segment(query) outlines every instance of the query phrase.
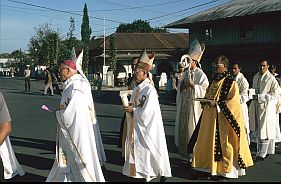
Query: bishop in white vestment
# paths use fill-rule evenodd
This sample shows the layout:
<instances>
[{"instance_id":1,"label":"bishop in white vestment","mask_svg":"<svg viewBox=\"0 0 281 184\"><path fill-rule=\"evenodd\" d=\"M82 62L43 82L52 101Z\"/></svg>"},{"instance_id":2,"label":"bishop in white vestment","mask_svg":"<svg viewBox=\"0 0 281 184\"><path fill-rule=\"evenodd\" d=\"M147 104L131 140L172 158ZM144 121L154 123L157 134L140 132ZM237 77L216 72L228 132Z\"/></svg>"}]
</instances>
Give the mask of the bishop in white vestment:
<instances>
[{"instance_id":1,"label":"bishop in white vestment","mask_svg":"<svg viewBox=\"0 0 281 184\"><path fill-rule=\"evenodd\" d=\"M130 102L131 105L123 107L125 111L131 114L127 120L127 133L125 145L125 161L123 169L123 174L135 178L145 178L147 182L154 178L162 176L165 177L171 177L171 171L163 123L160 106L159 104L157 91L153 86L151 80L147 79L148 72L151 68L154 57L148 57L145 51L135 69L135 75L138 86L134 88Z\"/></svg>"},{"instance_id":2,"label":"bishop in white vestment","mask_svg":"<svg viewBox=\"0 0 281 184\"><path fill-rule=\"evenodd\" d=\"M86 81L82 76L77 73L75 64L71 60L67 60L60 66L60 76L64 84L64 88L60 104L60 108L55 113L58 121L56 147L56 156L54 164L48 176L47 181L70 182L104 182L105 180L101 168L97 151L94 132L92 122L92 117L90 108L91 106L91 102L88 97Z\"/></svg>"},{"instance_id":3,"label":"bishop in white vestment","mask_svg":"<svg viewBox=\"0 0 281 184\"><path fill-rule=\"evenodd\" d=\"M85 92L87 92L88 97L91 104L89 108L91 112L91 118L93 126L95 138L96 140L97 151L100 163L100 164L104 166L105 162L107 161L104 149L103 144L101 137L99 126L96 115L93 98L92 94L91 85L84 73L82 69L83 55L83 50L82 50L77 59L76 56L75 50L73 47L72 52L72 61L75 61L76 69L81 76L87 81L87 83L83 83L85 86Z\"/></svg>"},{"instance_id":4,"label":"bishop in white vestment","mask_svg":"<svg viewBox=\"0 0 281 184\"><path fill-rule=\"evenodd\" d=\"M187 152L187 146L193 133L203 110L199 101L195 101L192 99L199 98L204 98L207 89L209 85L208 79L206 75L201 68L197 67L198 66L202 56L205 48L204 44L200 45L198 41L196 40L192 42L190 47L189 54L182 56L182 60L188 58L186 65L186 69L178 86L177 93L177 111L175 123L175 134L174 139L180 155L181 155L191 164L192 154Z\"/></svg>"}]
</instances>

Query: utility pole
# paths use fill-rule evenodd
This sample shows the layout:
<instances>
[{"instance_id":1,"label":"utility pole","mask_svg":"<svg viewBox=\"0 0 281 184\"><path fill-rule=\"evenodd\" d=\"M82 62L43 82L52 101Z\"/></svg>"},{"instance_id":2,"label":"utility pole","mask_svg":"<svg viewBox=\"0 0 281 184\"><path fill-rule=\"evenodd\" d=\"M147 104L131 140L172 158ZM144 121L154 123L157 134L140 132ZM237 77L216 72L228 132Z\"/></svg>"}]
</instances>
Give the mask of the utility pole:
<instances>
[{"instance_id":1,"label":"utility pole","mask_svg":"<svg viewBox=\"0 0 281 184\"><path fill-rule=\"evenodd\" d=\"M105 17L104 20L104 46L103 44L104 48L104 61L103 66L105 66L105 35L106 37L105 32Z\"/></svg>"},{"instance_id":2,"label":"utility pole","mask_svg":"<svg viewBox=\"0 0 281 184\"><path fill-rule=\"evenodd\" d=\"M103 61L102 74L103 84L105 84L105 78L106 80L105 74L106 76L106 71L105 68L106 70L105 62L106 61L105 54L105 50L106 50L105 46L106 48L105 44L106 46L105 41L106 40L105 37L106 37L105 32L105 17L104 20L104 32L103 39L104 37L103 50Z\"/></svg>"}]
</instances>

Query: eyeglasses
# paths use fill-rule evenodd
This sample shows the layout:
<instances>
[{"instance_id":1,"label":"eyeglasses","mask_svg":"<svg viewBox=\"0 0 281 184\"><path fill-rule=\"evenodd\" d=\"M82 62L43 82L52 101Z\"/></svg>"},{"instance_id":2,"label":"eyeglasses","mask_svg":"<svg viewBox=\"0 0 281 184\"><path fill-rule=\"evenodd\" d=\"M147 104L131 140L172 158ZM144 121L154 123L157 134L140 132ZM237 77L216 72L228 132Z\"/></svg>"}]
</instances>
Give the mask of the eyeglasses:
<instances>
[{"instance_id":1,"label":"eyeglasses","mask_svg":"<svg viewBox=\"0 0 281 184\"><path fill-rule=\"evenodd\" d=\"M224 64L220 63L212 63L212 66L215 67L224 67Z\"/></svg>"},{"instance_id":2,"label":"eyeglasses","mask_svg":"<svg viewBox=\"0 0 281 184\"><path fill-rule=\"evenodd\" d=\"M265 67L269 65L263 64L265 65L260 65L261 67Z\"/></svg>"},{"instance_id":3,"label":"eyeglasses","mask_svg":"<svg viewBox=\"0 0 281 184\"><path fill-rule=\"evenodd\" d=\"M70 68L64 67L60 67L59 70L69 69Z\"/></svg>"}]
</instances>

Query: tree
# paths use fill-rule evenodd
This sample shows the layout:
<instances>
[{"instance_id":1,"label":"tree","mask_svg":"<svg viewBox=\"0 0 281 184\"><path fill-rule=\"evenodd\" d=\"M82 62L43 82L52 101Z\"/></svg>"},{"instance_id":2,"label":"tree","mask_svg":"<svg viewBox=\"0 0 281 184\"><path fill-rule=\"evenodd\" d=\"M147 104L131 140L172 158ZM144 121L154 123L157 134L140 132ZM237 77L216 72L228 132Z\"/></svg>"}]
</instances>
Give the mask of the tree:
<instances>
[{"instance_id":1,"label":"tree","mask_svg":"<svg viewBox=\"0 0 281 184\"><path fill-rule=\"evenodd\" d=\"M111 35L109 39L110 39L109 53L110 59L110 70L113 71L114 76L114 80L116 79L118 74L116 69L117 59L116 54L117 56L116 51L116 40L114 35L115 34Z\"/></svg>"},{"instance_id":2,"label":"tree","mask_svg":"<svg viewBox=\"0 0 281 184\"><path fill-rule=\"evenodd\" d=\"M116 31L117 32L121 32L132 33L134 32L143 33L162 32L168 32L166 31L168 30L157 27L155 29L151 27L148 21L144 21L140 19L138 20L136 20L131 23L125 24L127 23L121 23L118 27Z\"/></svg>"},{"instance_id":3,"label":"tree","mask_svg":"<svg viewBox=\"0 0 281 184\"><path fill-rule=\"evenodd\" d=\"M166 28L156 27L153 29L154 34L155 33L167 33L168 32Z\"/></svg>"},{"instance_id":4,"label":"tree","mask_svg":"<svg viewBox=\"0 0 281 184\"><path fill-rule=\"evenodd\" d=\"M76 38L74 36L75 26L75 22L74 17L71 17L70 19L70 23L69 32L67 34L67 39L72 40L70 39Z\"/></svg>"},{"instance_id":5,"label":"tree","mask_svg":"<svg viewBox=\"0 0 281 184\"><path fill-rule=\"evenodd\" d=\"M25 53L20 49L16 49L18 50L13 50L15 51L11 52L10 57L11 58L13 63L18 65L18 66L26 64L24 62L24 57Z\"/></svg>"},{"instance_id":6,"label":"tree","mask_svg":"<svg viewBox=\"0 0 281 184\"><path fill-rule=\"evenodd\" d=\"M89 51L88 44L90 40L91 32L92 32L90 27L89 24L89 20L87 7L86 3L85 3L83 11L83 21L81 27L81 39L84 45L83 47L84 47L83 63L83 67L82 65L83 70L86 75L88 74L89 56Z\"/></svg>"},{"instance_id":7,"label":"tree","mask_svg":"<svg viewBox=\"0 0 281 184\"><path fill-rule=\"evenodd\" d=\"M70 59L72 48L75 47L77 51L78 50L82 50L83 46L83 42L79 40L74 36L75 26L75 21L73 17L71 17L69 22L70 22L69 32L67 34L67 39L61 41L59 47L60 53L59 57L59 61L61 61L61 62L65 60Z\"/></svg>"},{"instance_id":8,"label":"tree","mask_svg":"<svg viewBox=\"0 0 281 184\"><path fill-rule=\"evenodd\" d=\"M36 34L32 36L28 44L31 58L33 58L34 59L36 64L42 65L53 66L57 64L59 52L59 47L60 37L59 30L55 31L55 30L51 28L51 24L49 23L45 23L47 24L39 25L39 28L34 27Z\"/></svg>"},{"instance_id":9,"label":"tree","mask_svg":"<svg viewBox=\"0 0 281 184\"><path fill-rule=\"evenodd\" d=\"M8 53L2 53L1 55L0 53L0 58L9 58L10 56L10 54Z\"/></svg>"}]
</instances>

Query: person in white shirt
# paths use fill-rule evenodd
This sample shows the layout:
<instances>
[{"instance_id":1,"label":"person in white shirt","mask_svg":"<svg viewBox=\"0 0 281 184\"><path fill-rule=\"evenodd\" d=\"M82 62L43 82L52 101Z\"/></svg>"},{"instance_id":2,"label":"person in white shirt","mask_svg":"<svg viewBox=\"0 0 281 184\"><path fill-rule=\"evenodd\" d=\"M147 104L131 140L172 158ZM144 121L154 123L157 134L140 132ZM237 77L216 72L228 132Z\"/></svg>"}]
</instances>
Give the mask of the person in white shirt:
<instances>
[{"instance_id":1,"label":"person in white shirt","mask_svg":"<svg viewBox=\"0 0 281 184\"><path fill-rule=\"evenodd\" d=\"M240 100L241 105L243 110L244 121L245 129L247 136L248 143L250 144L250 139L249 135L250 131L249 124L248 107L247 102L250 100L248 94L249 88L249 84L247 80L241 72L241 68L239 64L237 63L233 63L232 66L232 73L236 82L237 82L239 90Z\"/></svg>"},{"instance_id":2,"label":"person in white shirt","mask_svg":"<svg viewBox=\"0 0 281 184\"><path fill-rule=\"evenodd\" d=\"M26 65L26 68L24 72L25 80L25 91L28 91L26 90L30 91L30 75L31 71L30 70L30 66L28 65Z\"/></svg>"},{"instance_id":3,"label":"person in white shirt","mask_svg":"<svg viewBox=\"0 0 281 184\"><path fill-rule=\"evenodd\" d=\"M255 90L255 94L251 103L249 109L249 119L251 134L252 142L257 142L257 152L255 161L263 161L268 154L275 154L275 140L278 134L280 134L280 128L278 133L276 130L278 129L275 127L279 126L279 122L276 114L281 111L277 109L277 105L281 94L281 89L276 79L269 71L269 64L267 59L261 59L259 65L259 72L254 76L252 88Z\"/></svg>"}]
</instances>

